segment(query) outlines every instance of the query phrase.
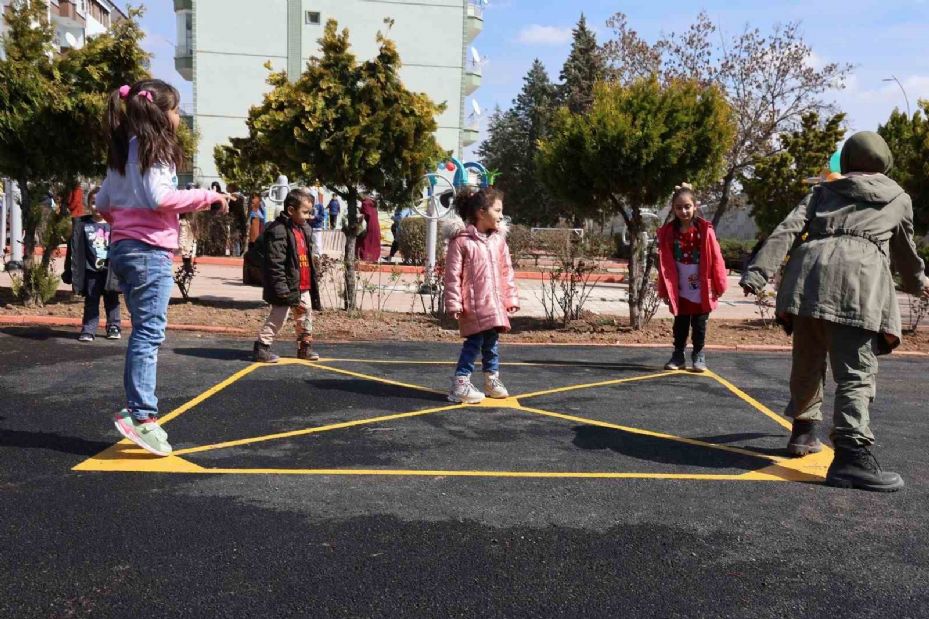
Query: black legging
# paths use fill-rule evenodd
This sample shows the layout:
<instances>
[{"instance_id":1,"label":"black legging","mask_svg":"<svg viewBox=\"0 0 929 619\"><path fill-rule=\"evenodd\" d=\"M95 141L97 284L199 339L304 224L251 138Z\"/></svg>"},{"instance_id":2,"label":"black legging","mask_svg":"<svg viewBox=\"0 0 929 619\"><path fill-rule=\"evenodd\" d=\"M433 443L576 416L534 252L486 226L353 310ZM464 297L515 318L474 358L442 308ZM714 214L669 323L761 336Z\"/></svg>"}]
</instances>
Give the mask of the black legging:
<instances>
[{"instance_id":1,"label":"black legging","mask_svg":"<svg viewBox=\"0 0 929 619\"><path fill-rule=\"evenodd\" d=\"M676 316L673 324L674 346L675 350L683 351L686 346L688 334L692 326L692 332L691 336L693 347L693 352L698 353L704 348L708 317L709 313L703 314L695 314L691 315L687 314Z\"/></svg>"}]
</instances>

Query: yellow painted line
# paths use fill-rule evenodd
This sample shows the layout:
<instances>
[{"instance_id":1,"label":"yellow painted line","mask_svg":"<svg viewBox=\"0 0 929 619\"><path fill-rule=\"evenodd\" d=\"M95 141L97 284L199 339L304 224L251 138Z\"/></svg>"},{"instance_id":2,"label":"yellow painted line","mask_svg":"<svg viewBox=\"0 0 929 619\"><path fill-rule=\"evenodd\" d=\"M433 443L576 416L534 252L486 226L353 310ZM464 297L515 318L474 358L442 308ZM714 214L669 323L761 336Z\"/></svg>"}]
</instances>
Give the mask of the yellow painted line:
<instances>
[{"instance_id":1,"label":"yellow painted line","mask_svg":"<svg viewBox=\"0 0 929 619\"><path fill-rule=\"evenodd\" d=\"M207 451L240 446L280 439L306 435L376 423L419 416L456 409L464 408L468 405L458 404L453 404L445 406L404 413L361 419L315 427L255 437L241 439L214 444L176 450L173 455L178 456Z\"/></svg>"},{"instance_id":2,"label":"yellow painted line","mask_svg":"<svg viewBox=\"0 0 929 619\"><path fill-rule=\"evenodd\" d=\"M300 360L290 360L289 364L300 364L362 379L401 387L423 392L431 393L446 396L445 392L417 385L392 380L380 377L355 372L325 365L319 362L312 362Z\"/></svg>"},{"instance_id":3,"label":"yellow painted line","mask_svg":"<svg viewBox=\"0 0 929 619\"><path fill-rule=\"evenodd\" d=\"M597 382L593 383L581 384L516 395L515 397L521 399L571 391L619 384L658 378L678 374L686 374L687 372L676 370L650 374L618 379Z\"/></svg>"},{"instance_id":4,"label":"yellow painted line","mask_svg":"<svg viewBox=\"0 0 929 619\"><path fill-rule=\"evenodd\" d=\"M225 379L184 404L165 415L159 418L160 424L164 424L192 408L259 368L266 366L268 364L254 363ZM130 441L124 439L125 444L130 444Z\"/></svg>"},{"instance_id":5,"label":"yellow painted line","mask_svg":"<svg viewBox=\"0 0 929 619\"><path fill-rule=\"evenodd\" d=\"M776 413L737 387L729 381L712 372L707 372L707 375L713 378L735 395L782 426L788 429L792 428L791 422L781 415Z\"/></svg>"},{"instance_id":6,"label":"yellow painted line","mask_svg":"<svg viewBox=\"0 0 929 619\"><path fill-rule=\"evenodd\" d=\"M727 446L684 437L605 422L598 420L548 411L524 406L520 406L518 410L549 417L557 418L584 424L618 430L634 434L678 442L695 446L709 448L776 462L780 462L783 458L740 448Z\"/></svg>"}]
</instances>

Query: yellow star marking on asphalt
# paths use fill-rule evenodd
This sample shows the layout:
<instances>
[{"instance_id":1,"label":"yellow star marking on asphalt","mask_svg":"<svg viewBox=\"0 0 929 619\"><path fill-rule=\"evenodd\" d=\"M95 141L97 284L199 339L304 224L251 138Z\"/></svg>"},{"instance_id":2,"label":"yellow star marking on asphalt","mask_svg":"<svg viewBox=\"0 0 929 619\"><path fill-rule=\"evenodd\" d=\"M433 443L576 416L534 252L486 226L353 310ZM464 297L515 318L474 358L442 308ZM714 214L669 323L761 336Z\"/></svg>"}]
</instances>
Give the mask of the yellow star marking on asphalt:
<instances>
[{"instance_id":1,"label":"yellow star marking on asphalt","mask_svg":"<svg viewBox=\"0 0 929 619\"><path fill-rule=\"evenodd\" d=\"M541 396L663 378L681 374L715 381L751 407L786 428L790 428L789 422L727 380L712 372L698 374L682 371L661 371L653 373L555 388L515 395L500 399L486 399L476 405L454 404L342 422L182 449L165 458L151 456L125 439L75 466L73 470L82 471L223 474L277 474L347 476L351 475L516 478L635 479L715 480L720 481L788 481L821 482L834 454L827 446L820 453L798 458L786 458L734 447L527 406L522 401ZM607 471L597 472L550 471L365 469L210 468L193 463L181 456L192 454L398 420L475 407L514 410L529 414L570 421L683 444L756 458L769 464L759 469L737 474L648 473ZM387 360L327 358L314 362L288 358L276 365L304 365L315 370L344 375L421 392L446 395L434 389L334 367L327 364L338 362L360 362L377 364L416 365L449 365L454 362L438 361ZM200 404L256 370L275 366L255 363L235 373L161 418L161 423L166 423ZM581 367L576 364L518 362L503 364L508 366ZM626 368L621 364L594 364L589 367L608 370Z\"/></svg>"}]
</instances>

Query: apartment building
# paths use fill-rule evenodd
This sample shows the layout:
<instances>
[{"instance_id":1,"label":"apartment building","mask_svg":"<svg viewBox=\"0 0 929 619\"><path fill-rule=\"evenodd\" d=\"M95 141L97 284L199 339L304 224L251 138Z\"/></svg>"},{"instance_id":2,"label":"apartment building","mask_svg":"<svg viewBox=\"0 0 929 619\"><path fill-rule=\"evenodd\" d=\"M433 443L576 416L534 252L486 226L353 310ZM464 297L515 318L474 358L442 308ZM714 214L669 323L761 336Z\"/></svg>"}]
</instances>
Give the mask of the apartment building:
<instances>
[{"instance_id":1,"label":"apartment building","mask_svg":"<svg viewBox=\"0 0 929 619\"><path fill-rule=\"evenodd\" d=\"M126 18L126 14L115 3L108 0L36 0L45 2L48 6L49 18L55 29L55 45L59 50L64 51L70 48L81 48L88 38L104 33L114 21ZM0 0L0 7L5 12L8 6L25 0ZM0 21L0 35L6 30L5 21Z\"/></svg>"},{"instance_id":2,"label":"apartment building","mask_svg":"<svg viewBox=\"0 0 929 619\"><path fill-rule=\"evenodd\" d=\"M447 109L438 119L437 139L442 147L458 154L477 139L479 106L467 100L481 84L481 57L471 43L483 28L483 0L246 0L174 0L177 25L176 70L193 85L192 120L201 137L193 162L196 178L205 185L219 178L213 159L214 145L228 142L229 137L247 135L245 120L250 106L258 104L267 90L265 62L270 61L275 70L285 70L293 77L300 75L308 59L319 52L318 40L328 19L337 19L340 28L349 28L354 53L360 59L373 57L376 52L375 32L385 30L384 18L394 20L389 35L396 43L403 63L401 77L408 89L427 93L435 102L446 102Z\"/></svg>"}]
</instances>

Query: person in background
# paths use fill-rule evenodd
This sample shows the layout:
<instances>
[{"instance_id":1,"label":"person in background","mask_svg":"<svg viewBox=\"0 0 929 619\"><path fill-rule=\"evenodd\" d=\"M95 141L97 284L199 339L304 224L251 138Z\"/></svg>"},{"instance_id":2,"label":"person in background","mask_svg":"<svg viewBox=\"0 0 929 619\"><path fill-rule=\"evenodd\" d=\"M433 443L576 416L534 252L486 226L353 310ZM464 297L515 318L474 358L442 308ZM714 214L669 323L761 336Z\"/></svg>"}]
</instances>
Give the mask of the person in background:
<instances>
[{"instance_id":1,"label":"person in background","mask_svg":"<svg viewBox=\"0 0 929 619\"><path fill-rule=\"evenodd\" d=\"M94 341L99 323L101 298L103 299L106 316L106 339L121 339L121 327L119 293L119 282L109 267L108 253L110 246L111 227L93 206L88 206L89 214L74 220L62 276L62 282L72 285L74 292L85 298L81 331L77 341L86 342Z\"/></svg>"},{"instance_id":2,"label":"person in background","mask_svg":"<svg viewBox=\"0 0 929 619\"><path fill-rule=\"evenodd\" d=\"M372 196L368 195L362 200L360 216L365 221L365 233L358 238L356 249L356 257L367 262L375 263L380 260L381 252L381 235L376 204Z\"/></svg>"},{"instance_id":3,"label":"person in background","mask_svg":"<svg viewBox=\"0 0 929 619\"><path fill-rule=\"evenodd\" d=\"M80 183L75 180L71 185L69 190L65 199L65 203L72 219L73 220L85 216L84 199L84 193Z\"/></svg>"},{"instance_id":4,"label":"person in background","mask_svg":"<svg viewBox=\"0 0 929 619\"><path fill-rule=\"evenodd\" d=\"M399 238L401 222L412 214L412 209L409 207L402 207L398 206L395 211L392 217L391 231L392 237L392 242L387 261L391 262L399 247Z\"/></svg>"},{"instance_id":5,"label":"person in background","mask_svg":"<svg viewBox=\"0 0 929 619\"><path fill-rule=\"evenodd\" d=\"M328 204L329 226L331 230L336 230L341 208L341 205L336 195L333 195Z\"/></svg>"}]
</instances>

